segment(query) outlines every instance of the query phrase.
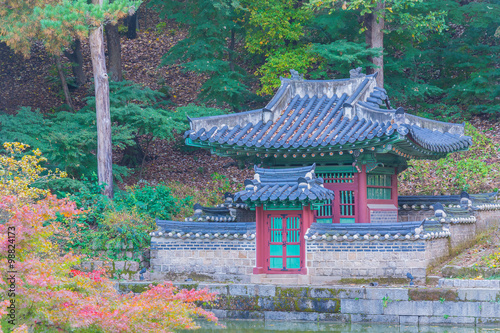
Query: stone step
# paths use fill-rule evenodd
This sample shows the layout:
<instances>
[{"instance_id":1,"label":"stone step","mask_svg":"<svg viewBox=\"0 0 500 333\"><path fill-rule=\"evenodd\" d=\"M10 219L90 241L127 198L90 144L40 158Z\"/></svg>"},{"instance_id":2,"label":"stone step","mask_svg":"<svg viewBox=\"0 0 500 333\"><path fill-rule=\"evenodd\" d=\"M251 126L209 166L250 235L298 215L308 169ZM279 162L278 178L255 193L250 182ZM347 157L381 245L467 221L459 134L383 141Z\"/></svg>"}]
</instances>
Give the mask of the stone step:
<instances>
[{"instance_id":1,"label":"stone step","mask_svg":"<svg viewBox=\"0 0 500 333\"><path fill-rule=\"evenodd\" d=\"M265 284L288 285L296 285L309 284L310 280L309 276L304 275L292 274L260 274L251 276L251 282L254 283Z\"/></svg>"}]
</instances>

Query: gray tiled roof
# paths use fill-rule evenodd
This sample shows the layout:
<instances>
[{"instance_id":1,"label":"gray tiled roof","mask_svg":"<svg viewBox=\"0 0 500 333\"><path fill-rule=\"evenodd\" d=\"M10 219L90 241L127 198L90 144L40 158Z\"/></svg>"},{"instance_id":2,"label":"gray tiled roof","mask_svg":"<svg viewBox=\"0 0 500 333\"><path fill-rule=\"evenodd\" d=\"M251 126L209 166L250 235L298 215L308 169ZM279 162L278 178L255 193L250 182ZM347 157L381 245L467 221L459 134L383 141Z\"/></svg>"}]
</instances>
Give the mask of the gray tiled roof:
<instances>
[{"instance_id":1,"label":"gray tiled roof","mask_svg":"<svg viewBox=\"0 0 500 333\"><path fill-rule=\"evenodd\" d=\"M188 238L193 239L202 238L241 239L239 240L247 239L249 240L255 238L255 222L225 222L221 223L213 222L183 222L175 221L157 220L156 223L159 229L149 234L154 237L163 237L184 239Z\"/></svg>"},{"instance_id":2,"label":"gray tiled roof","mask_svg":"<svg viewBox=\"0 0 500 333\"><path fill-rule=\"evenodd\" d=\"M382 223L378 224L372 223L346 224L335 224L313 223L305 235L306 239L310 241L336 241L340 242L347 241L366 241L411 240L411 241L436 238L441 237L447 237L451 234L448 229L444 228L442 224L437 221L431 220L426 220L422 221L389 223Z\"/></svg>"},{"instance_id":3,"label":"gray tiled roof","mask_svg":"<svg viewBox=\"0 0 500 333\"><path fill-rule=\"evenodd\" d=\"M234 201L284 201L288 200L293 201L309 201L334 200L334 192L323 187L323 179L315 177L315 163L311 166L298 168L276 169L267 169L254 167L256 173L254 179L245 181L245 190L236 193L234 197Z\"/></svg>"},{"instance_id":4,"label":"gray tiled roof","mask_svg":"<svg viewBox=\"0 0 500 333\"><path fill-rule=\"evenodd\" d=\"M390 106L386 91L375 86L375 75L362 75L350 79L318 81L311 80L283 79L282 84L275 96L264 108L236 114L190 119L192 128L185 133L188 143L196 142L227 147L251 148L259 150L274 151L278 149L290 151L318 147L338 147L347 144L361 143L376 138L398 138L405 143L401 152L410 155L423 155L442 154L467 149L472 143L471 138L464 135L464 125L446 123L418 117L385 107Z\"/></svg>"}]
</instances>

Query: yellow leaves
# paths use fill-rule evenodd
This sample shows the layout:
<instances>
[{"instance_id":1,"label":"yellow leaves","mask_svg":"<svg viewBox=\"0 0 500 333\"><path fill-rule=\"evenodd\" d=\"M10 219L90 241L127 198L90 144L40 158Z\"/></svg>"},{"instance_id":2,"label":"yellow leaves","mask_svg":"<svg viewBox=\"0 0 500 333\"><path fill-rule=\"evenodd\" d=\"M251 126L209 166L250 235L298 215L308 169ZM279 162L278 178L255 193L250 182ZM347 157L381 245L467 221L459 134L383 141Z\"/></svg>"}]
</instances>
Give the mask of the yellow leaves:
<instances>
[{"instance_id":1,"label":"yellow leaves","mask_svg":"<svg viewBox=\"0 0 500 333\"><path fill-rule=\"evenodd\" d=\"M14 195L19 197L23 200L31 200L46 196L50 191L34 187L32 186L36 184L38 185L50 179L67 177L67 173L57 170L54 172L48 171L39 164L46 161L39 149L35 149L30 152L33 154L25 154L21 156L30 146L17 142L10 142L2 144L8 154L0 155L0 196Z\"/></svg>"}]
</instances>

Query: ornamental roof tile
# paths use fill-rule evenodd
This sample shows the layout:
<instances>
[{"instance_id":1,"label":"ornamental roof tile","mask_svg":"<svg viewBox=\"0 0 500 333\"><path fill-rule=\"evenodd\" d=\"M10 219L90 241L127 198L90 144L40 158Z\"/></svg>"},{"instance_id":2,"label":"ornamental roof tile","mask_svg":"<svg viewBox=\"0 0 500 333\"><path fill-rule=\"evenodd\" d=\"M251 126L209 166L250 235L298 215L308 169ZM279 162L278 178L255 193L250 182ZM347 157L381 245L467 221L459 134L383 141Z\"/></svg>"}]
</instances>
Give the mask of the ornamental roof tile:
<instances>
[{"instance_id":1,"label":"ornamental roof tile","mask_svg":"<svg viewBox=\"0 0 500 333\"><path fill-rule=\"evenodd\" d=\"M217 238L226 239L243 240L247 239L250 240L255 237L255 222L224 222L220 223L214 222L185 222L161 220L157 220L156 223L159 229L149 234L154 237L161 237L185 239L208 238L212 239Z\"/></svg>"},{"instance_id":2,"label":"ornamental roof tile","mask_svg":"<svg viewBox=\"0 0 500 333\"><path fill-rule=\"evenodd\" d=\"M234 201L258 201L262 202L269 201L312 201L334 200L334 192L323 187L323 179L315 177L315 163L311 166L297 168L277 169L268 169L253 167L256 173L253 180L245 180L245 190L236 193L234 196Z\"/></svg>"},{"instance_id":3,"label":"ornamental roof tile","mask_svg":"<svg viewBox=\"0 0 500 333\"><path fill-rule=\"evenodd\" d=\"M398 139L404 144L402 150L405 156L441 155L456 151L467 149L472 143L471 138L464 135L464 125L440 122L405 114L403 109L391 109L386 90L376 87L375 75L355 75L349 79L320 81L316 80L303 80L297 77L290 79L282 79L282 85L271 101L262 109L227 115L190 119L191 128L185 134L188 144L198 144L202 145L271 151L282 150L294 151L319 147L338 148L343 145L361 143L367 140L389 137Z\"/></svg>"},{"instance_id":4,"label":"ornamental roof tile","mask_svg":"<svg viewBox=\"0 0 500 333\"><path fill-rule=\"evenodd\" d=\"M313 223L306 233L305 238L309 241L336 241L340 242L349 241L379 241L410 240L408 241L423 240L442 237L447 237L451 234L448 229L443 227L441 223L431 220L424 220L424 221L389 223L382 223L378 224L372 223L348 224L349 225L335 224Z\"/></svg>"}]
</instances>

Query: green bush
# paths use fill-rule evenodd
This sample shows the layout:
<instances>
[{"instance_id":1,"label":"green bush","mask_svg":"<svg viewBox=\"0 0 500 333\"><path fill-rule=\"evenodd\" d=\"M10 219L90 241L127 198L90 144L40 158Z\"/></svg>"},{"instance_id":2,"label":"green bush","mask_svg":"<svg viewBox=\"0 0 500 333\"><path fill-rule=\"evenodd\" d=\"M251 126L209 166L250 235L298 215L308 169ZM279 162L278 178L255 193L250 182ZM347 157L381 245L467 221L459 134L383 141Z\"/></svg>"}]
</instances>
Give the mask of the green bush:
<instances>
[{"instance_id":1,"label":"green bush","mask_svg":"<svg viewBox=\"0 0 500 333\"><path fill-rule=\"evenodd\" d=\"M449 155L445 158L435 161L429 160L413 160L409 162L409 168L404 172L399 175L400 184L399 193L403 195L434 194L434 195L445 194L459 194L463 189L471 193L486 192L496 190L500 181L500 171L497 164L492 162L498 160L498 155L499 147L488 138L467 122L466 127L465 134L472 137L473 145L468 151L454 153Z\"/></svg>"},{"instance_id":2,"label":"green bush","mask_svg":"<svg viewBox=\"0 0 500 333\"><path fill-rule=\"evenodd\" d=\"M77 192L67 195L69 199L75 201L78 207L86 212L71 222L62 222L64 226L64 232L58 236L58 241L64 250L72 250L92 256L106 249L108 256L113 258L115 254L122 252L125 247L132 245L134 250L138 250L150 246L149 232L156 229L155 219L169 219L180 212L183 206L190 205L189 198L182 200L178 200L172 196L170 189L164 183L155 186L145 183L140 186L127 187L124 191L118 191L112 201L101 193L102 188L94 181L83 180L81 188Z\"/></svg>"}]
</instances>

